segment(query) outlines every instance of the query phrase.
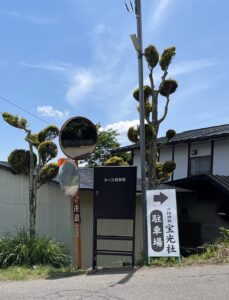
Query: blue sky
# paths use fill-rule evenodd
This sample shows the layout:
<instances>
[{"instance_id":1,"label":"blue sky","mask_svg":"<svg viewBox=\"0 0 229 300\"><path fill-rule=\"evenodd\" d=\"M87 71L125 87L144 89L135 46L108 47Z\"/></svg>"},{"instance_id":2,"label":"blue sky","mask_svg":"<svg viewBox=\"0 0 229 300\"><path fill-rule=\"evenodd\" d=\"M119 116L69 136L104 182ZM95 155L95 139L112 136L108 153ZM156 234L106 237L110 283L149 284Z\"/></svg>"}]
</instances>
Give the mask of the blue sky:
<instances>
[{"instance_id":1,"label":"blue sky","mask_svg":"<svg viewBox=\"0 0 229 300\"><path fill-rule=\"evenodd\" d=\"M70 116L84 116L95 123L99 123L105 128L112 127L120 132L120 141L122 145L127 145L126 132L128 127L136 123L139 117L136 108L137 103L132 97L132 91L138 86L137 57L129 36L136 31L136 22L134 14L127 12L124 0L43 0L36 1L25 0L0 0L0 34L1 38L0 57L0 96L14 103L40 118L36 118L0 98L0 112L6 111L27 118L33 132L37 132L49 124L54 124L60 127ZM164 134L168 128L173 128L178 132L191 129L229 123L228 87L229 43L228 35L229 27L228 13L229 9L229 2L224 0L142 0L143 32L143 47L154 44L161 53L165 48L175 45L178 50L168 76L178 81L179 86L177 92L171 98L168 115L160 130L160 135ZM10 152L16 148L28 148L27 144L23 142L24 132L10 126L0 119L0 133L1 139L0 160L6 160ZM144 64L145 82L147 84L147 66ZM155 77L160 78L160 69L156 70ZM162 97L160 104L165 103Z\"/></svg>"}]
</instances>

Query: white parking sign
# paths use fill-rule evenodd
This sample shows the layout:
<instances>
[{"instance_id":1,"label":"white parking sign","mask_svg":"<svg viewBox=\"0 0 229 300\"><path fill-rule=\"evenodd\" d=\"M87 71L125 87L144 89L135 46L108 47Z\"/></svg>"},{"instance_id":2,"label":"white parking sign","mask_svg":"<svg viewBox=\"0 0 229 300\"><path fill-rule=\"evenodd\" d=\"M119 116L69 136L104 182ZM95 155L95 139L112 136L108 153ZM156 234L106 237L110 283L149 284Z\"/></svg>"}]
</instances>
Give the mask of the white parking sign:
<instances>
[{"instance_id":1,"label":"white parking sign","mask_svg":"<svg viewBox=\"0 0 229 300\"><path fill-rule=\"evenodd\" d=\"M176 198L176 193L175 189L167 189L163 190L151 190L147 191L147 216L148 238L148 255L151 257L160 257L164 256L171 257L175 257L180 256L179 240L178 233L177 215Z\"/></svg>"}]
</instances>

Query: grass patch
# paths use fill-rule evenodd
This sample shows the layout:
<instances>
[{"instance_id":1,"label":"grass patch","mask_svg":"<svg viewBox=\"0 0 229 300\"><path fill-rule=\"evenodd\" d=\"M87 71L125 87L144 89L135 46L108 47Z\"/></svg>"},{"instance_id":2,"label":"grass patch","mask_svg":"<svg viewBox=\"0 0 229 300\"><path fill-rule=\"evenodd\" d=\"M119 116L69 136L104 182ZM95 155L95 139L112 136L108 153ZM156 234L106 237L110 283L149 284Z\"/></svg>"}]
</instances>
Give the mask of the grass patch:
<instances>
[{"instance_id":1,"label":"grass patch","mask_svg":"<svg viewBox=\"0 0 229 300\"><path fill-rule=\"evenodd\" d=\"M39 266L29 267L31 268L24 266L13 266L1 269L0 270L0 280L27 280L43 278L46 279L51 279L79 275L83 273L83 272L79 270L75 270L72 266L67 267L57 268L50 266Z\"/></svg>"},{"instance_id":2,"label":"grass patch","mask_svg":"<svg viewBox=\"0 0 229 300\"><path fill-rule=\"evenodd\" d=\"M60 243L54 240L47 237L46 236L42 237L35 235L30 236L29 232L22 228L20 228L16 234L5 234L0 240L0 268L6 268L10 266L24 266L45 265L45 266L49 265L57 268L70 266L72 262L71 256L65 254L64 246Z\"/></svg>"},{"instance_id":3,"label":"grass patch","mask_svg":"<svg viewBox=\"0 0 229 300\"><path fill-rule=\"evenodd\" d=\"M214 243L210 245L204 245L203 248L204 248L202 253L201 254L197 254L191 255L187 257L181 257L180 260L178 258L170 257L152 258L149 265L154 266L166 267L177 266L182 266L202 264L220 264L229 263L229 229L221 228L220 229L220 238Z\"/></svg>"}]
</instances>

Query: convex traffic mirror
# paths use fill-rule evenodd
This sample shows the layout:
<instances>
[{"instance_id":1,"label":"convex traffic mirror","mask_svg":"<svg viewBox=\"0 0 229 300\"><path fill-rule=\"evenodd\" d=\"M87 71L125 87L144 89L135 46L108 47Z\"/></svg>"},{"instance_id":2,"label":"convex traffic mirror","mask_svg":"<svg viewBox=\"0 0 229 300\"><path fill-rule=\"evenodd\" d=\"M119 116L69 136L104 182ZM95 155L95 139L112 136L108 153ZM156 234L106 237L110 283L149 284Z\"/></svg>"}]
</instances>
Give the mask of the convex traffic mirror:
<instances>
[{"instance_id":1,"label":"convex traffic mirror","mask_svg":"<svg viewBox=\"0 0 229 300\"><path fill-rule=\"evenodd\" d=\"M60 131L59 138L59 142L61 149L66 156L72 159L76 160L85 159L89 157L95 149L97 140L97 130L95 125L89 120L81 116L77 116L70 119L65 122Z\"/></svg>"},{"instance_id":2,"label":"convex traffic mirror","mask_svg":"<svg viewBox=\"0 0 229 300\"><path fill-rule=\"evenodd\" d=\"M58 161L59 169L58 176L61 189L64 193L67 196L71 196L71 197L75 196L78 190L79 184L79 170L76 164L73 160L68 158L64 159L65 158L60 158Z\"/></svg>"}]
</instances>

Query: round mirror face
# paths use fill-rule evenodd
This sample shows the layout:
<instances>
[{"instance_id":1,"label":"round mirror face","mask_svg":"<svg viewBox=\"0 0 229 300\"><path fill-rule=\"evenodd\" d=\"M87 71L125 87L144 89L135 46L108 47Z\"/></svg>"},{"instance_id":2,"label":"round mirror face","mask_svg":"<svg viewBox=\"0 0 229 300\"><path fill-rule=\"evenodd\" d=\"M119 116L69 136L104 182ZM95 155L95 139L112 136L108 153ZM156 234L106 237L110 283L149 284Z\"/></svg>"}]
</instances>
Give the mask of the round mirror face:
<instances>
[{"instance_id":1,"label":"round mirror face","mask_svg":"<svg viewBox=\"0 0 229 300\"><path fill-rule=\"evenodd\" d=\"M60 131L59 140L60 146L64 154L68 157L74 159L85 159L90 156L90 155L94 150L96 146L97 138L97 130L95 125L89 120L83 117L74 117L65 122Z\"/></svg>"},{"instance_id":2,"label":"round mirror face","mask_svg":"<svg viewBox=\"0 0 229 300\"><path fill-rule=\"evenodd\" d=\"M79 172L77 167L75 163L69 159L61 159L58 161L59 167L58 177L61 190L63 191L66 196L73 196L77 193L79 185Z\"/></svg>"}]
</instances>

